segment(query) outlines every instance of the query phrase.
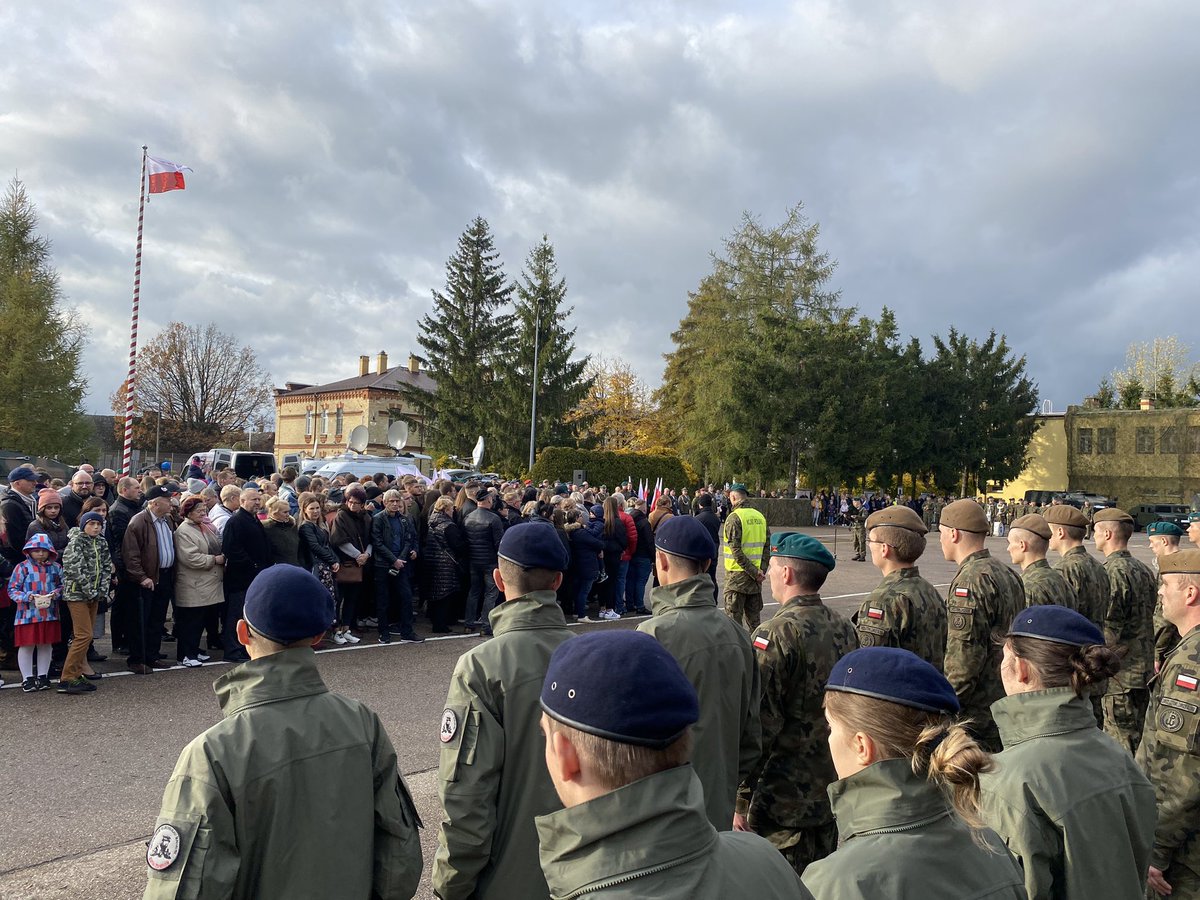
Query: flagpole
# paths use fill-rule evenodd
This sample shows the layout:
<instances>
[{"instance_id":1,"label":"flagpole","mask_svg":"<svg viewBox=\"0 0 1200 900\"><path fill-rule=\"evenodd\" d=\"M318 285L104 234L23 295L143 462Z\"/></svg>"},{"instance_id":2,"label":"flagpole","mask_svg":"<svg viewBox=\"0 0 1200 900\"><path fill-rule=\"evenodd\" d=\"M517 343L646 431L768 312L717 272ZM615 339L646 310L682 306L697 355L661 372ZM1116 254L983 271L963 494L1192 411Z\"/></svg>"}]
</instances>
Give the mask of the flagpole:
<instances>
[{"instance_id":1,"label":"flagpole","mask_svg":"<svg viewBox=\"0 0 1200 900\"><path fill-rule=\"evenodd\" d=\"M131 323L129 365L126 386L126 401L122 471L122 475L131 475L133 425L135 404L137 336L139 310L145 197L146 193L146 170L147 146L143 144L138 222L135 259L135 271Z\"/></svg>"}]
</instances>

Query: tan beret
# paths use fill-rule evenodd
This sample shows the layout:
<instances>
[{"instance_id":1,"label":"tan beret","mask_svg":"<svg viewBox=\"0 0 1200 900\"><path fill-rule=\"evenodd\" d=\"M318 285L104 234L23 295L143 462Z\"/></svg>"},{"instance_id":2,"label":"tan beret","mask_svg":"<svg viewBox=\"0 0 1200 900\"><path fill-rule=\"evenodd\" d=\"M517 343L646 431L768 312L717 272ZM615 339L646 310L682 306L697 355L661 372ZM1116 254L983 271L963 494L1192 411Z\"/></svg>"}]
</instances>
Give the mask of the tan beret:
<instances>
[{"instance_id":1,"label":"tan beret","mask_svg":"<svg viewBox=\"0 0 1200 900\"><path fill-rule=\"evenodd\" d=\"M893 526L903 528L921 534L927 534L928 528L919 515L908 506L888 506L873 513L866 519L865 528L869 530L878 526Z\"/></svg>"},{"instance_id":2,"label":"tan beret","mask_svg":"<svg viewBox=\"0 0 1200 900\"><path fill-rule=\"evenodd\" d=\"M1012 522L1010 527L1014 529L1023 529L1030 532L1048 541L1051 536L1051 530L1046 520L1043 516L1036 514L1029 514L1018 518Z\"/></svg>"},{"instance_id":3,"label":"tan beret","mask_svg":"<svg viewBox=\"0 0 1200 900\"><path fill-rule=\"evenodd\" d=\"M1052 505L1043 512L1043 517L1048 524L1055 525L1061 525L1086 528L1088 524L1088 520L1079 509L1067 504Z\"/></svg>"},{"instance_id":4,"label":"tan beret","mask_svg":"<svg viewBox=\"0 0 1200 900\"><path fill-rule=\"evenodd\" d=\"M1200 549L1191 549L1189 550L1182 550L1159 557L1159 568L1160 574L1200 574Z\"/></svg>"},{"instance_id":5,"label":"tan beret","mask_svg":"<svg viewBox=\"0 0 1200 900\"><path fill-rule=\"evenodd\" d=\"M1134 524L1134 520L1132 516L1123 510L1114 507L1110 507L1096 512L1093 517L1093 522L1122 522Z\"/></svg>"},{"instance_id":6,"label":"tan beret","mask_svg":"<svg viewBox=\"0 0 1200 900\"><path fill-rule=\"evenodd\" d=\"M961 499L951 503L943 509L940 518L940 524L962 531L979 534L987 534L990 530L986 515L981 505L972 499Z\"/></svg>"}]
</instances>

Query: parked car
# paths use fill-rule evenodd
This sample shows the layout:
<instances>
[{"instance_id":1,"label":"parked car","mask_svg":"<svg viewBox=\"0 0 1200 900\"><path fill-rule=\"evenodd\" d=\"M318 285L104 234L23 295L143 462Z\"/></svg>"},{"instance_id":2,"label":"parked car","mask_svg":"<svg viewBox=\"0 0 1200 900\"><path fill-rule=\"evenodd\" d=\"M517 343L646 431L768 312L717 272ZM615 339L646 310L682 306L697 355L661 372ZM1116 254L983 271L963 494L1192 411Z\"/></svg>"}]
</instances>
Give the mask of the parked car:
<instances>
[{"instance_id":1,"label":"parked car","mask_svg":"<svg viewBox=\"0 0 1200 900\"><path fill-rule=\"evenodd\" d=\"M1140 531L1153 522L1158 521L1166 521L1177 525L1186 531L1189 507L1182 504L1159 504L1140 504L1135 506L1128 511L1135 521L1135 528Z\"/></svg>"},{"instance_id":2,"label":"parked car","mask_svg":"<svg viewBox=\"0 0 1200 900\"><path fill-rule=\"evenodd\" d=\"M1089 501L1094 511L1115 506L1115 501L1103 495L1087 492L1074 491L1060 494L1059 499L1066 504L1081 508Z\"/></svg>"},{"instance_id":3,"label":"parked car","mask_svg":"<svg viewBox=\"0 0 1200 900\"><path fill-rule=\"evenodd\" d=\"M323 464L312 473L330 480L340 474L351 473L356 479L381 473L393 477L403 474L420 474L417 460L429 460L428 456L420 454L410 454L386 457L349 454L348 455L318 460Z\"/></svg>"}]
</instances>

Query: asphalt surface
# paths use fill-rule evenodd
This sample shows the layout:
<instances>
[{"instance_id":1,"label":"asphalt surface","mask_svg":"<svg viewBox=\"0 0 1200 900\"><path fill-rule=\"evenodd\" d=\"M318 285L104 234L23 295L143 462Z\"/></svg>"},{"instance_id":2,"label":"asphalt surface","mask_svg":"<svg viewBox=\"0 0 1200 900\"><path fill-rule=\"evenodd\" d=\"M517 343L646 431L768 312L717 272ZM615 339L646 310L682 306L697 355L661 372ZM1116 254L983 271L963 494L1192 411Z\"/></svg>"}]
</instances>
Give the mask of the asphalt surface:
<instances>
[{"instance_id":1,"label":"asphalt surface","mask_svg":"<svg viewBox=\"0 0 1200 900\"><path fill-rule=\"evenodd\" d=\"M6 685L0 694L0 788L5 814L0 816L0 897L5 900L71 898L106 900L140 897L145 883L145 844L153 828L164 786L184 744L221 718L211 683L230 668L219 662L197 669L172 669L141 677L122 672L117 660L96 664L106 675L93 695L22 694L17 672L4 671ZM321 672L331 689L370 705L386 725L425 826L423 835L426 870L418 897L432 898L428 878L441 814L437 791L438 727L449 679L458 656L483 638L452 635L414 644L378 645L369 633L358 646L319 653ZM838 563L822 591L829 605L849 614L879 581L879 573L868 563L853 562L849 531L828 529L808 529L837 551ZM943 560L934 537L921 561L921 574L943 589L950 583L955 567ZM614 623L576 626L581 630L637 627L639 618ZM1145 536L1138 534L1130 547L1136 557L1151 559ZM988 538L988 548L1007 562L1003 539ZM766 588L764 620L778 609ZM106 638L96 645L105 654L110 649Z\"/></svg>"}]
</instances>

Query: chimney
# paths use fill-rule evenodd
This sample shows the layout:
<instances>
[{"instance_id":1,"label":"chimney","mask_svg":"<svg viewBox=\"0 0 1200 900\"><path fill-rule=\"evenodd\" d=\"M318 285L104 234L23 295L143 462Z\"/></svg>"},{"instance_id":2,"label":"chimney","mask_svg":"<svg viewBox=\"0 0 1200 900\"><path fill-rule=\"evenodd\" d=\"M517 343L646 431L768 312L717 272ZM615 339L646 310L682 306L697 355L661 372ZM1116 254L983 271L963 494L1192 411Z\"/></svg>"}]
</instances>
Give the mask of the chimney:
<instances>
[{"instance_id":1,"label":"chimney","mask_svg":"<svg viewBox=\"0 0 1200 900\"><path fill-rule=\"evenodd\" d=\"M370 360L368 355L360 355L359 360L359 377L369 375Z\"/></svg>"},{"instance_id":2,"label":"chimney","mask_svg":"<svg viewBox=\"0 0 1200 900\"><path fill-rule=\"evenodd\" d=\"M1144 411L1154 410L1154 401L1149 395L1143 395L1140 400L1140 409Z\"/></svg>"},{"instance_id":3,"label":"chimney","mask_svg":"<svg viewBox=\"0 0 1200 900\"><path fill-rule=\"evenodd\" d=\"M381 375L385 373L388 367L388 359L386 351L380 351L377 356L377 374Z\"/></svg>"},{"instance_id":4,"label":"chimney","mask_svg":"<svg viewBox=\"0 0 1200 900\"><path fill-rule=\"evenodd\" d=\"M420 372L420 360L414 355L410 353L408 360L408 368L409 372L415 374Z\"/></svg>"}]
</instances>

